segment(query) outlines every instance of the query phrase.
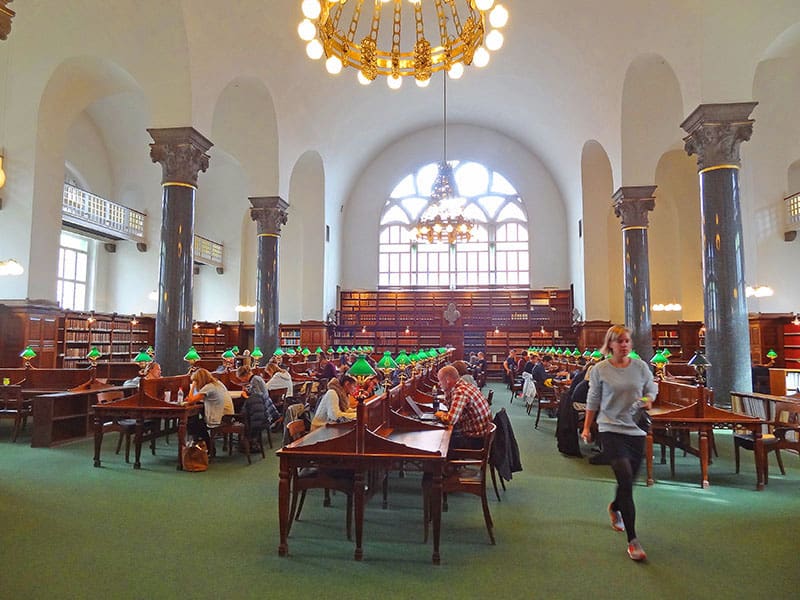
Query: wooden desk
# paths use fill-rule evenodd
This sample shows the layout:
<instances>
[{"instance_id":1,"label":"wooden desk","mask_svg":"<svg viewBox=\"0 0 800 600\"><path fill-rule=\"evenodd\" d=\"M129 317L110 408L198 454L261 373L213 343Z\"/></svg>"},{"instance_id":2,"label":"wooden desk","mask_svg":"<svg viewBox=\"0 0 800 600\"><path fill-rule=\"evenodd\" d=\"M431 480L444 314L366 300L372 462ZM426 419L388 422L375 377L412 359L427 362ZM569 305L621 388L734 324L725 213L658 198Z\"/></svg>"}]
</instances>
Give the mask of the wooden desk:
<instances>
[{"instance_id":1,"label":"wooden desk","mask_svg":"<svg viewBox=\"0 0 800 600\"><path fill-rule=\"evenodd\" d=\"M291 473L295 469L313 464L325 468L348 469L354 472L354 501L356 544L354 555L355 560L363 560L363 528L365 497L365 476L371 470L388 470L399 461L412 460L421 463L423 470L432 474L433 564L440 564L439 550L443 475L451 433L450 428L420 423L388 411L388 394L365 403L360 401L357 411L358 419L355 423L326 426L318 429L278 451L280 459L279 490L279 516L280 538L278 552L281 557L288 554L288 535ZM376 427L370 427L379 418L381 423Z\"/></svg>"},{"instance_id":2,"label":"wooden desk","mask_svg":"<svg viewBox=\"0 0 800 600\"><path fill-rule=\"evenodd\" d=\"M187 404L174 404L164 401L165 392L169 390L171 398L176 398L178 389L189 390L189 376L183 375L149 380L142 380L136 394L120 400L103 404L96 404L92 407L94 411L94 432L95 440L94 467L101 467L100 455L103 437L103 423L108 420L135 419L136 423L134 469L141 469L140 460L144 420L151 419L175 420L179 423L177 429L178 439L178 471L183 469L181 450L186 444L186 429L188 418L199 413L203 406L202 402Z\"/></svg>"},{"instance_id":3,"label":"wooden desk","mask_svg":"<svg viewBox=\"0 0 800 600\"><path fill-rule=\"evenodd\" d=\"M675 443L669 436L669 432L698 432L699 438L698 448L692 447L689 443L679 446L699 458L701 467L701 484L703 488L709 488L708 469L710 458L710 449L709 438L714 428L739 426L749 429L753 432L755 443L755 462L757 478L757 490L763 490L765 482L765 464L766 458L761 437L761 426L765 422L757 418L714 407L708 403L708 389L702 386L693 386L681 383L660 381L659 386L659 399L663 389L676 402L690 400L695 401L684 405L660 401L650 411L652 426L646 440L647 486L653 485L653 442L671 445ZM678 387L678 389L667 391L664 386ZM665 436L659 432L668 432Z\"/></svg>"}]
</instances>

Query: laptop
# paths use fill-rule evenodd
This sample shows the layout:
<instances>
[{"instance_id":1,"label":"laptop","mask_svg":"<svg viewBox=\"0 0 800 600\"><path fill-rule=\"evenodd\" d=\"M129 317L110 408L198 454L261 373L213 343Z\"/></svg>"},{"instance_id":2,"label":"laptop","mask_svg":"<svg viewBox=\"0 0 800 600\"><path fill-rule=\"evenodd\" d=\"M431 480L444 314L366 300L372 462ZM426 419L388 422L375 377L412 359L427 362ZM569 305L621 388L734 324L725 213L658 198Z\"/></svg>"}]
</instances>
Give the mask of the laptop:
<instances>
[{"instance_id":1,"label":"laptop","mask_svg":"<svg viewBox=\"0 0 800 600\"><path fill-rule=\"evenodd\" d=\"M406 401L418 419L422 421L440 422L434 413L430 413L424 412L414 400L410 396L406 396Z\"/></svg>"}]
</instances>

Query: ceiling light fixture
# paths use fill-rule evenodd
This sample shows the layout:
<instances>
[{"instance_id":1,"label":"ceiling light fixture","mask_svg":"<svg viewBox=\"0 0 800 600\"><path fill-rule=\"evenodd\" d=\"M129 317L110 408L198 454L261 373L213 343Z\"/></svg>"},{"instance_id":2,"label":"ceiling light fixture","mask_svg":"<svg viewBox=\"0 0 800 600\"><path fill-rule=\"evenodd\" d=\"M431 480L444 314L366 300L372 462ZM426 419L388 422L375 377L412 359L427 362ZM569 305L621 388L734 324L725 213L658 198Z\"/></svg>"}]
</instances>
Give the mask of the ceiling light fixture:
<instances>
[{"instance_id":1,"label":"ceiling light fixture","mask_svg":"<svg viewBox=\"0 0 800 600\"><path fill-rule=\"evenodd\" d=\"M746 286L745 293L746 291L746 297L754 297L759 298L766 297L770 297L774 295L774 291L771 287L762 285L758 285L754 287L752 286Z\"/></svg>"},{"instance_id":2,"label":"ceiling light fixture","mask_svg":"<svg viewBox=\"0 0 800 600\"><path fill-rule=\"evenodd\" d=\"M469 241L476 232L476 223L464 217L464 208L465 200L459 194L452 167L447 161L447 78L443 77L443 156L438 165L438 172L433 184L430 196L430 201L427 207L422 213L418 221L410 231L411 237L420 242L452 244Z\"/></svg>"},{"instance_id":3,"label":"ceiling light fixture","mask_svg":"<svg viewBox=\"0 0 800 600\"><path fill-rule=\"evenodd\" d=\"M452 78L461 78L465 65L486 66L490 59L490 52L500 50L505 39L500 31L508 21L508 10L493 0L407 0L372 0L372 16L361 21L362 11L370 4L364 0L302 0L301 7L304 17L297 29L298 35L306 44L306 55L313 60L325 59L326 70L335 76L347 67L358 69L358 82L366 86L379 76L385 76L390 89L400 89L403 77L413 76L420 87L426 87L433 72L447 71ZM401 48L402 30L413 32L413 44ZM383 19L391 25L382 32L380 28Z\"/></svg>"},{"instance_id":4,"label":"ceiling light fixture","mask_svg":"<svg viewBox=\"0 0 800 600\"><path fill-rule=\"evenodd\" d=\"M24 268L17 260L13 259L6 260L0 261L0 276L16 276L24 274Z\"/></svg>"}]
</instances>

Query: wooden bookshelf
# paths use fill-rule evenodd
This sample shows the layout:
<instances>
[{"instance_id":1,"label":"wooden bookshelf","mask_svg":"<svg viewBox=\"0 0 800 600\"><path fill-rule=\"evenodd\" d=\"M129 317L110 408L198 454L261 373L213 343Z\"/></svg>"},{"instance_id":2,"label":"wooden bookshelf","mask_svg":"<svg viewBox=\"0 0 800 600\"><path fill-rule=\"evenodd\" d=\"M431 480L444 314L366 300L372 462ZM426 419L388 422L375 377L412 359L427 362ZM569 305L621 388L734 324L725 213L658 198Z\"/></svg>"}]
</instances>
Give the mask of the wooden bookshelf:
<instances>
[{"instance_id":1,"label":"wooden bookshelf","mask_svg":"<svg viewBox=\"0 0 800 600\"><path fill-rule=\"evenodd\" d=\"M62 368L80 368L89 365L86 356L92 347L96 347L102 355L97 363L124 363L131 362L139 351L153 344L155 323L153 317L100 313L77 312L67 311L60 322L59 333L59 363Z\"/></svg>"},{"instance_id":2,"label":"wooden bookshelf","mask_svg":"<svg viewBox=\"0 0 800 600\"><path fill-rule=\"evenodd\" d=\"M279 341L281 348L289 348L301 346L301 324L280 324L279 329Z\"/></svg>"}]
</instances>

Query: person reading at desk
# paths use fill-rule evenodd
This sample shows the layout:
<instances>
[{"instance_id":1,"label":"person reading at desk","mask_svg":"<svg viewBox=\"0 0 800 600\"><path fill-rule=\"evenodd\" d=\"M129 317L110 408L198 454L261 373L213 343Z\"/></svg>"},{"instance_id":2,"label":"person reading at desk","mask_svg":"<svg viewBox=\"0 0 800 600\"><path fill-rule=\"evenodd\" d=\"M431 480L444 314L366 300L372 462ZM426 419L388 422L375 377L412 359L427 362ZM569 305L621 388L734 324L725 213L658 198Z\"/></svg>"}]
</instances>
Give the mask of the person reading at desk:
<instances>
[{"instance_id":1,"label":"person reading at desk","mask_svg":"<svg viewBox=\"0 0 800 600\"><path fill-rule=\"evenodd\" d=\"M311 425L312 431L329 423L337 423L356 420L356 410L350 407L350 397L354 396L358 388L356 380L352 376L344 375L340 381L335 378L328 381L328 390L319 401Z\"/></svg>"},{"instance_id":2,"label":"person reading at desk","mask_svg":"<svg viewBox=\"0 0 800 600\"><path fill-rule=\"evenodd\" d=\"M122 385L129 386L138 385L142 379L158 379L162 377L161 365L155 361L151 361L143 368L143 374L125 381Z\"/></svg>"},{"instance_id":3,"label":"person reading at desk","mask_svg":"<svg viewBox=\"0 0 800 600\"><path fill-rule=\"evenodd\" d=\"M322 380L326 380L328 381L336 377L337 371L333 363L323 354L320 356L318 368L314 374L317 379Z\"/></svg>"},{"instance_id":4,"label":"person reading at desk","mask_svg":"<svg viewBox=\"0 0 800 600\"><path fill-rule=\"evenodd\" d=\"M488 432L492 423L491 410L486 399L477 387L463 380L455 367L448 365L440 369L436 375L441 389L445 394L449 408L448 412L440 411L434 412L438 419L444 423L453 427L450 443L450 448L480 449L483 445L483 438Z\"/></svg>"},{"instance_id":5,"label":"person reading at desk","mask_svg":"<svg viewBox=\"0 0 800 600\"><path fill-rule=\"evenodd\" d=\"M189 392L185 399L187 403L203 402L204 408L204 423L200 421L199 415L190 418L187 424L187 431L195 438L210 442L210 437L207 428L219 426L224 415L234 415L234 405L230 394L223 384L212 375L208 370L199 368L191 376L191 384Z\"/></svg>"},{"instance_id":6,"label":"person reading at desk","mask_svg":"<svg viewBox=\"0 0 800 600\"><path fill-rule=\"evenodd\" d=\"M266 374L269 378L266 382L266 390L281 389L286 389L286 397L290 397L293 396L293 382L290 373L274 363L270 363L266 369Z\"/></svg>"}]
</instances>

